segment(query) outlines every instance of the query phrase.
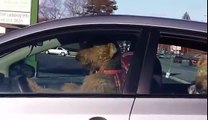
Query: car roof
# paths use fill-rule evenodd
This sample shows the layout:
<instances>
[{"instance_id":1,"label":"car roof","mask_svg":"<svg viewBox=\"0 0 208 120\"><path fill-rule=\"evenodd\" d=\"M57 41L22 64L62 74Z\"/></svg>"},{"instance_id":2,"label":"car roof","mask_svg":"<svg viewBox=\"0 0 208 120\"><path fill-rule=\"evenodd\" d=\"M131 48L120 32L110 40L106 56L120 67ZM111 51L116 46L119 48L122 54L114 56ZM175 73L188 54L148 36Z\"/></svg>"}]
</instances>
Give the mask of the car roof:
<instances>
[{"instance_id":1,"label":"car roof","mask_svg":"<svg viewBox=\"0 0 208 120\"><path fill-rule=\"evenodd\" d=\"M173 19L154 17L137 16L121 15L112 15L108 16L93 16L75 17L62 19L50 21L39 23L35 25L28 27L20 29L22 30L17 30L6 34L2 36L0 36L0 44L15 39L25 36L35 33L39 32L58 28L62 28L72 26L76 26L95 25L131 25L148 26L152 27L169 28L177 29L182 30L194 31L198 32L207 33L207 23L198 22L183 20Z\"/></svg>"}]
</instances>

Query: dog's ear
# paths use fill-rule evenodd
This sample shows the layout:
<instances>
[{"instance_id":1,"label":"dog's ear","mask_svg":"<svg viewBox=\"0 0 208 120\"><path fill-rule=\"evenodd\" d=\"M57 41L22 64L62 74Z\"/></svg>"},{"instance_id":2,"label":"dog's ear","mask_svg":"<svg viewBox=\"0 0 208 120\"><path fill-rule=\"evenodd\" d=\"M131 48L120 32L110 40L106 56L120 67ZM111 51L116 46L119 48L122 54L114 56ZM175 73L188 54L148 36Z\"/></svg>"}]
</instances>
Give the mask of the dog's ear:
<instances>
[{"instance_id":1,"label":"dog's ear","mask_svg":"<svg viewBox=\"0 0 208 120\"><path fill-rule=\"evenodd\" d=\"M117 51L117 50L116 46L112 43L108 43L108 46L110 50L110 54L109 52L110 56L111 57L115 56L114 55Z\"/></svg>"},{"instance_id":2,"label":"dog's ear","mask_svg":"<svg viewBox=\"0 0 208 120\"><path fill-rule=\"evenodd\" d=\"M203 65L203 64L207 64L207 55L201 55L199 61L198 59L197 66L199 67Z\"/></svg>"}]
</instances>

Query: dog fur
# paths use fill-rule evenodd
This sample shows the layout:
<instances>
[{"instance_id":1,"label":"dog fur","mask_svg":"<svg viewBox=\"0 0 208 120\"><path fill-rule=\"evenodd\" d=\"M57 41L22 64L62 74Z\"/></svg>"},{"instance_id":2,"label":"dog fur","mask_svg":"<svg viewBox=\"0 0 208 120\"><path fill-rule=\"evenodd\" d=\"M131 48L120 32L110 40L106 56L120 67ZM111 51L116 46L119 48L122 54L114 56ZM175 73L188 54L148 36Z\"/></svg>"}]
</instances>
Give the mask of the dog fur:
<instances>
[{"instance_id":1,"label":"dog fur","mask_svg":"<svg viewBox=\"0 0 208 120\"><path fill-rule=\"evenodd\" d=\"M207 55L201 55L201 56L197 63L197 68L198 68L196 77L196 81L194 85L190 86L188 90L189 94L207 94Z\"/></svg>"},{"instance_id":2,"label":"dog fur","mask_svg":"<svg viewBox=\"0 0 208 120\"><path fill-rule=\"evenodd\" d=\"M28 79L28 84L30 88L33 92L47 92L45 93L52 92L65 92L92 93L116 93L118 92L118 88L115 82L114 77L116 77L112 74L104 74L98 71L109 70L120 70L121 66L120 59L120 52L116 46L112 43L105 43L107 44L96 45L92 47L83 49L79 51L76 57L76 60L83 65L90 68L91 70L91 74L85 77L84 80L83 84L80 86L77 85L72 83L65 83L63 87L61 88L62 90L60 91L48 88L43 88L39 86L36 82L30 79Z\"/></svg>"}]
</instances>

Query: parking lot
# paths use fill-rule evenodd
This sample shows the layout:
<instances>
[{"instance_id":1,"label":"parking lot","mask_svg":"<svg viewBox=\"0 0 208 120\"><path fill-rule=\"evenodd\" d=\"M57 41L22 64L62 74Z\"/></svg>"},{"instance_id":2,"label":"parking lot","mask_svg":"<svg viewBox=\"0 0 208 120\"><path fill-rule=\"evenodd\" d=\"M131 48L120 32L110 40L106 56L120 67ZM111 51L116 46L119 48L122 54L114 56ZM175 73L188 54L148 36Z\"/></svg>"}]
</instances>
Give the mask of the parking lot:
<instances>
[{"instance_id":1,"label":"parking lot","mask_svg":"<svg viewBox=\"0 0 208 120\"><path fill-rule=\"evenodd\" d=\"M174 63L172 59L160 59L161 65L162 65L162 69L165 73L166 72L170 71L170 73L174 73L178 74L173 77L178 78L177 81L179 82L181 81L183 83L190 83L195 80L196 73L197 69L196 66L190 66L188 61L187 60L183 60L182 63Z\"/></svg>"}]
</instances>

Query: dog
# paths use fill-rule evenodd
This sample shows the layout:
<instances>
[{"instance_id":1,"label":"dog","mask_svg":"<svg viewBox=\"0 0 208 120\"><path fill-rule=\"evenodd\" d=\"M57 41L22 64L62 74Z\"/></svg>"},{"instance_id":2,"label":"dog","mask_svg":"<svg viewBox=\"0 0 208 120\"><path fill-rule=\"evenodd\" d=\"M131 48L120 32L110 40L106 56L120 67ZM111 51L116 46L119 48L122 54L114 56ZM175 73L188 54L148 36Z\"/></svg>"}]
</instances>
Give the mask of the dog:
<instances>
[{"instance_id":1,"label":"dog","mask_svg":"<svg viewBox=\"0 0 208 120\"><path fill-rule=\"evenodd\" d=\"M188 93L191 94L207 94L207 54L205 55L201 55L200 59L198 60L197 65L198 70L197 71L196 80L193 86L192 84L188 89Z\"/></svg>"},{"instance_id":2,"label":"dog","mask_svg":"<svg viewBox=\"0 0 208 120\"><path fill-rule=\"evenodd\" d=\"M120 61L121 57L120 51L118 47L113 43L104 43L106 44L101 44L95 45L91 47L86 48L79 51L75 58L79 63L89 68L90 68L91 71L89 75L85 76L84 80L82 85L78 85L71 83L65 83L63 87L62 86L61 91L58 91L53 89L40 87L36 82L30 79L27 80L30 88L33 92L59 92L86 93L116 93L120 92L119 85L119 80L115 80L116 78L118 79L117 75L120 73L121 65Z\"/></svg>"}]
</instances>

